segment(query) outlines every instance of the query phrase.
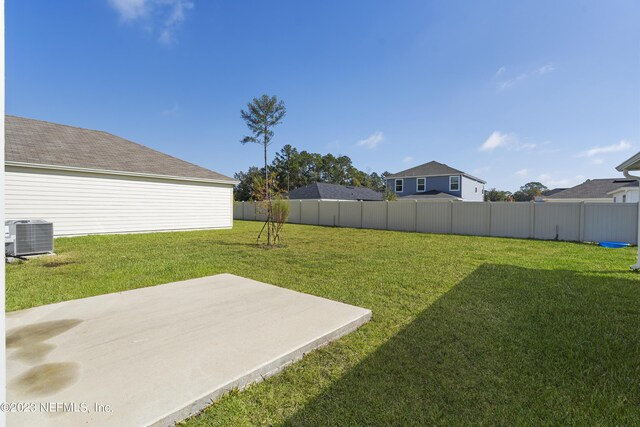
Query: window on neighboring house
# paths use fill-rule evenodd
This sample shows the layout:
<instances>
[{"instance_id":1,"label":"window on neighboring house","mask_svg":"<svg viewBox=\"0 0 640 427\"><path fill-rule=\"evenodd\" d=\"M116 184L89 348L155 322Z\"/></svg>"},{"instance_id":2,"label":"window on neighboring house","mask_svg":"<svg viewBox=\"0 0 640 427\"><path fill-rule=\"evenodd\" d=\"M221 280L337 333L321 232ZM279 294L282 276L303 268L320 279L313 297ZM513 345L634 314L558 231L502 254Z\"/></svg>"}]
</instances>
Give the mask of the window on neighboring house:
<instances>
[{"instance_id":1,"label":"window on neighboring house","mask_svg":"<svg viewBox=\"0 0 640 427\"><path fill-rule=\"evenodd\" d=\"M626 194L622 196L622 203L626 203Z\"/></svg>"},{"instance_id":2,"label":"window on neighboring house","mask_svg":"<svg viewBox=\"0 0 640 427\"><path fill-rule=\"evenodd\" d=\"M400 193L403 192L403 179L396 179L395 182L395 191L396 193Z\"/></svg>"},{"instance_id":3,"label":"window on neighboring house","mask_svg":"<svg viewBox=\"0 0 640 427\"><path fill-rule=\"evenodd\" d=\"M475 187L475 193L479 192L478 191L478 187Z\"/></svg>"},{"instance_id":4,"label":"window on neighboring house","mask_svg":"<svg viewBox=\"0 0 640 427\"><path fill-rule=\"evenodd\" d=\"M613 200L615 204L617 201L617 197L614 196Z\"/></svg>"},{"instance_id":5,"label":"window on neighboring house","mask_svg":"<svg viewBox=\"0 0 640 427\"><path fill-rule=\"evenodd\" d=\"M460 189L460 176L450 176L449 179L449 190L452 191L459 191Z\"/></svg>"},{"instance_id":6,"label":"window on neighboring house","mask_svg":"<svg viewBox=\"0 0 640 427\"><path fill-rule=\"evenodd\" d=\"M426 178L417 178L417 192L425 192L426 190Z\"/></svg>"}]
</instances>

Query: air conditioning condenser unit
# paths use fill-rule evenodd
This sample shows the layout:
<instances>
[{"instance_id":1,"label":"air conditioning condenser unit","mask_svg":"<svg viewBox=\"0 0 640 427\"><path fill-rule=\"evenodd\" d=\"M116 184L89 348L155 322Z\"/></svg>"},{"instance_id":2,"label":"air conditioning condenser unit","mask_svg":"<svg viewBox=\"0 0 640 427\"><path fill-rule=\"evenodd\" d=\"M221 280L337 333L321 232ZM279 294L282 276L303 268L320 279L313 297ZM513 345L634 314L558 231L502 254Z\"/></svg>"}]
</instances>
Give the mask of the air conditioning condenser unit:
<instances>
[{"instance_id":1,"label":"air conditioning condenser unit","mask_svg":"<svg viewBox=\"0 0 640 427\"><path fill-rule=\"evenodd\" d=\"M5 222L5 255L15 257L46 253L52 253L54 249L53 238L53 223L42 220L9 220Z\"/></svg>"}]
</instances>

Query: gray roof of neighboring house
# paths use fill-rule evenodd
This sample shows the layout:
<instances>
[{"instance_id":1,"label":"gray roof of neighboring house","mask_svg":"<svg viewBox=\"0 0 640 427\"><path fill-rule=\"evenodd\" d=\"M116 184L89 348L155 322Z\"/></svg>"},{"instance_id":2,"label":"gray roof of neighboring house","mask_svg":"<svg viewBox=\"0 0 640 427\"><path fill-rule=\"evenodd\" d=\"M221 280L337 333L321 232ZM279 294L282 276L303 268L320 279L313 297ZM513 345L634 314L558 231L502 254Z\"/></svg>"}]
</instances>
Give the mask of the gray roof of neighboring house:
<instances>
[{"instance_id":1,"label":"gray roof of neighboring house","mask_svg":"<svg viewBox=\"0 0 640 427\"><path fill-rule=\"evenodd\" d=\"M5 119L5 161L45 165L156 175L235 182L235 180L224 175L179 159L103 131L98 131L7 115Z\"/></svg>"},{"instance_id":2,"label":"gray roof of neighboring house","mask_svg":"<svg viewBox=\"0 0 640 427\"><path fill-rule=\"evenodd\" d=\"M294 189L289 192L289 199L293 200L302 199L318 199L341 200L354 200L377 201L383 200L383 194L365 187L349 186L343 186L334 184L322 183L313 183L308 185Z\"/></svg>"},{"instance_id":3,"label":"gray roof of neighboring house","mask_svg":"<svg viewBox=\"0 0 640 427\"><path fill-rule=\"evenodd\" d=\"M551 189L543 191L542 194L544 196L550 196L554 194L558 193L567 189L568 188L553 188L555 189Z\"/></svg>"},{"instance_id":4,"label":"gray roof of neighboring house","mask_svg":"<svg viewBox=\"0 0 640 427\"><path fill-rule=\"evenodd\" d=\"M638 185L637 181L624 178L609 178L605 179L590 179L576 186L545 197L548 199L586 199L611 198L611 196L607 193L623 187L634 187Z\"/></svg>"},{"instance_id":5,"label":"gray roof of neighboring house","mask_svg":"<svg viewBox=\"0 0 640 427\"><path fill-rule=\"evenodd\" d=\"M430 161L430 162L402 171L386 176L386 178L416 177L429 176L456 175L463 175L484 184L486 182L478 178L457 169L451 167L445 164L440 163L436 161Z\"/></svg>"},{"instance_id":6,"label":"gray roof of neighboring house","mask_svg":"<svg viewBox=\"0 0 640 427\"><path fill-rule=\"evenodd\" d=\"M405 196L399 197L398 200L410 200L433 199L446 199L459 200L459 198L455 196L443 192L439 192L436 190L432 190L423 193Z\"/></svg>"}]
</instances>

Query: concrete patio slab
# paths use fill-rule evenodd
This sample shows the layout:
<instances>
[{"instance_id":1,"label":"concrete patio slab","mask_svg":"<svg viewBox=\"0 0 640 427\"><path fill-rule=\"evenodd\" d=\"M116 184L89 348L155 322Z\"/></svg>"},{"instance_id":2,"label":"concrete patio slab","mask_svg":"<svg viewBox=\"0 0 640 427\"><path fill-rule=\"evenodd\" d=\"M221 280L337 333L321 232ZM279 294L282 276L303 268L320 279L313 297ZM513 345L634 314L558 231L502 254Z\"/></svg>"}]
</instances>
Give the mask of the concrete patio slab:
<instances>
[{"instance_id":1,"label":"concrete patio slab","mask_svg":"<svg viewBox=\"0 0 640 427\"><path fill-rule=\"evenodd\" d=\"M241 388L275 373L308 352L354 330L371 318L369 310L289 290L228 274L213 276L49 305L7 313L7 356L8 402L22 403L12 409L26 412L8 414L8 425L54 426L108 425L121 426L170 425L200 411L223 393L235 387Z\"/></svg>"}]
</instances>

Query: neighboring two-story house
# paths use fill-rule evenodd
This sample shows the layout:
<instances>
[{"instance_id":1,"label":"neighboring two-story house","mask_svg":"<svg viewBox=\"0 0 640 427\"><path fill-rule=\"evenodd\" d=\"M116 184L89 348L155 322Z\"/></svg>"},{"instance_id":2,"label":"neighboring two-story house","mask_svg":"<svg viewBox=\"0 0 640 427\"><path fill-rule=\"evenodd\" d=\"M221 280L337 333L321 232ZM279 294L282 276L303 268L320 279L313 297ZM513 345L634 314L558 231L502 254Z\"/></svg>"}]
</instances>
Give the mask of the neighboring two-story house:
<instances>
[{"instance_id":1,"label":"neighboring two-story house","mask_svg":"<svg viewBox=\"0 0 640 427\"><path fill-rule=\"evenodd\" d=\"M397 195L399 199L454 199L466 201L484 201L484 186L486 182L478 178L444 164L434 161L386 176L387 187Z\"/></svg>"}]
</instances>

